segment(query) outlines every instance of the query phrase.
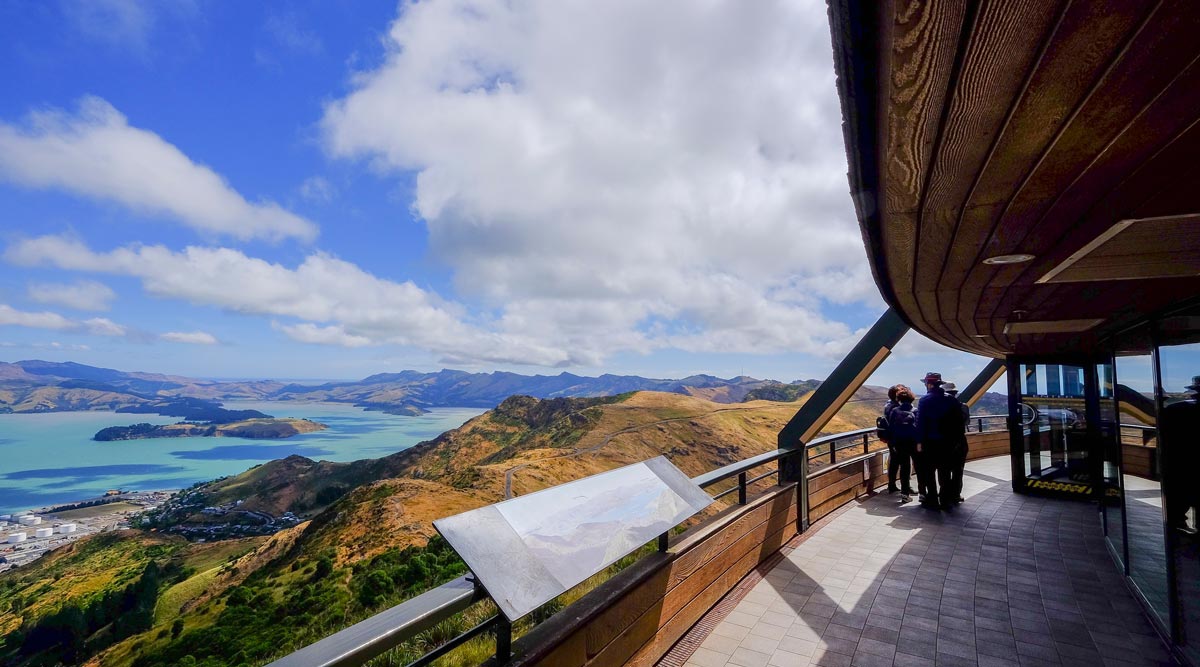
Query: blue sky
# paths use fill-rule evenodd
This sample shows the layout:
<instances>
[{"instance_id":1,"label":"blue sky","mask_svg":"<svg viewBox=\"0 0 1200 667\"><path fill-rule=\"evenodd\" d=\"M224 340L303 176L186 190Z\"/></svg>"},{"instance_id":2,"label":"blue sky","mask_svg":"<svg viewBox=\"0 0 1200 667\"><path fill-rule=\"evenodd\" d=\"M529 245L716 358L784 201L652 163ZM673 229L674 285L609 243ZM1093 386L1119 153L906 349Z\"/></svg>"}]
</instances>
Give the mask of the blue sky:
<instances>
[{"instance_id":1,"label":"blue sky","mask_svg":"<svg viewBox=\"0 0 1200 667\"><path fill-rule=\"evenodd\" d=\"M0 312L0 360L39 358L211 377L353 378L406 368L636 374L665 377L701 372L792 379L824 376L884 308L870 275L849 199L824 3L655 3L321 2L271 3L98 1L0 4ZM929 367L968 379L985 361L949 351L910 334L874 381L910 381Z\"/></svg>"}]
</instances>

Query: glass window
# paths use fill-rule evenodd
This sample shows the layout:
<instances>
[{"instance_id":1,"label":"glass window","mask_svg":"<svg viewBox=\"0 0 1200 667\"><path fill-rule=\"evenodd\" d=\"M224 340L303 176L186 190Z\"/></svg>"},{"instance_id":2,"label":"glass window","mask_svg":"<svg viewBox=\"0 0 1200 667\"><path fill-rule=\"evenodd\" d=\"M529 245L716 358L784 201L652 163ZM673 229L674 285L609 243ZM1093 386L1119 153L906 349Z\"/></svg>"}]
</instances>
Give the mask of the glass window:
<instances>
[{"instance_id":1,"label":"glass window","mask_svg":"<svg viewBox=\"0 0 1200 667\"><path fill-rule=\"evenodd\" d=\"M1200 317L1181 315L1162 320L1159 324L1159 363L1161 382L1159 423L1163 477L1163 505L1167 536L1167 546L1173 566L1175 591L1179 606L1177 613L1184 649L1195 661L1200 662L1200 569L1197 515L1200 505L1200 487L1194 475L1200 466Z\"/></svg>"},{"instance_id":2,"label":"glass window","mask_svg":"<svg viewBox=\"0 0 1200 667\"><path fill-rule=\"evenodd\" d=\"M1126 555L1129 575L1164 625L1168 623L1169 613L1165 539L1163 530L1160 473L1161 464L1158 449L1156 407L1154 397L1154 372L1148 328L1124 337L1116 352L1114 391L1117 401L1121 438L1122 484L1126 525Z\"/></svg>"},{"instance_id":3,"label":"glass window","mask_svg":"<svg viewBox=\"0 0 1200 667\"><path fill-rule=\"evenodd\" d=\"M1113 363L1097 364L1099 396L1099 434L1105 451L1102 468L1102 482L1104 489L1102 502L1105 533L1123 569L1127 561L1124 532L1124 504L1121 468L1121 450L1122 446L1119 410L1115 396L1115 381Z\"/></svg>"}]
</instances>

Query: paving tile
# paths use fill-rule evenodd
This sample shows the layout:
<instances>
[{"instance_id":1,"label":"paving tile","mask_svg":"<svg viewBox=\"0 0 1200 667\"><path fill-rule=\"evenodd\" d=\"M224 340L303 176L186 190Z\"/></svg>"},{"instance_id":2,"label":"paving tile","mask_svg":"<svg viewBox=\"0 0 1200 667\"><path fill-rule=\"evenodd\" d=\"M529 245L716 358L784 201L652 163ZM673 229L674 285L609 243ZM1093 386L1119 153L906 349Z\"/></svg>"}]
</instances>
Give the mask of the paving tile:
<instances>
[{"instance_id":1,"label":"paving tile","mask_svg":"<svg viewBox=\"0 0 1200 667\"><path fill-rule=\"evenodd\" d=\"M898 652L894 659L893 663L894 667L935 667L935 661L931 658L900 652Z\"/></svg>"},{"instance_id":2,"label":"paving tile","mask_svg":"<svg viewBox=\"0 0 1200 667\"><path fill-rule=\"evenodd\" d=\"M748 637L759 637L779 641L786 633L787 628L775 625L768 624L763 622L750 629Z\"/></svg>"},{"instance_id":3,"label":"paving tile","mask_svg":"<svg viewBox=\"0 0 1200 667\"><path fill-rule=\"evenodd\" d=\"M725 667L728 661L729 655L717 652L702 646L689 658L688 663L700 667Z\"/></svg>"},{"instance_id":4,"label":"paving tile","mask_svg":"<svg viewBox=\"0 0 1200 667\"><path fill-rule=\"evenodd\" d=\"M771 656L770 654L751 650L744 648L739 648L728 658L728 664L743 667L767 667Z\"/></svg>"},{"instance_id":5,"label":"paving tile","mask_svg":"<svg viewBox=\"0 0 1200 667\"><path fill-rule=\"evenodd\" d=\"M780 649L774 652L768 662L768 665L772 667L804 667L810 664L811 659L810 655L801 655Z\"/></svg>"},{"instance_id":6,"label":"paving tile","mask_svg":"<svg viewBox=\"0 0 1200 667\"><path fill-rule=\"evenodd\" d=\"M702 647L723 654L727 656L732 654L735 649L740 645L739 640L713 633L702 643Z\"/></svg>"},{"instance_id":7,"label":"paving tile","mask_svg":"<svg viewBox=\"0 0 1200 667\"><path fill-rule=\"evenodd\" d=\"M817 649L811 658L811 664L823 667L850 667L852 659L852 655L821 649Z\"/></svg>"}]
</instances>

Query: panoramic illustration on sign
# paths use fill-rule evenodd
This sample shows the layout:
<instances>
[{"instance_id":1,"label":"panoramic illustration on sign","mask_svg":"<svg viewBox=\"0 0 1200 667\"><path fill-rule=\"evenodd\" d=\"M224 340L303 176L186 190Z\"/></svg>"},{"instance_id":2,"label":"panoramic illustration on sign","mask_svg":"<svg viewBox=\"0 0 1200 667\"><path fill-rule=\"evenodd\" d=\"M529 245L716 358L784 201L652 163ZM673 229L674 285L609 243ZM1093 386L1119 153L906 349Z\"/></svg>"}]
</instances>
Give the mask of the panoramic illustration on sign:
<instances>
[{"instance_id":1,"label":"panoramic illustration on sign","mask_svg":"<svg viewBox=\"0 0 1200 667\"><path fill-rule=\"evenodd\" d=\"M711 497L662 456L437 521L433 524L477 576L509 620L517 620L713 503Z\"/></svg>"}]
</instances>

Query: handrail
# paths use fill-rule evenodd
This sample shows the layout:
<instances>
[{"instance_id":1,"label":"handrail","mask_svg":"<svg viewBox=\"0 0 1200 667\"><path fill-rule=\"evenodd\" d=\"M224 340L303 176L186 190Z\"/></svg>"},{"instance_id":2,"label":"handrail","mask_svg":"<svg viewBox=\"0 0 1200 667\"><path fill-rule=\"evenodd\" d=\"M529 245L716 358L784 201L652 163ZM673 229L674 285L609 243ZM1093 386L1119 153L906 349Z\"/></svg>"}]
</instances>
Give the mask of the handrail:
<instances>
[{"instance_id":1,"label":"handrail","mask_svg":"<svg viewBox=\"0 0 1200 667\"><path fill-rule=\"evenodd\" d=\"M270 663L270 667L342 667L361 664L397 646L408 639L482 600L487 596L471 577L464 576L432 589L312 644Z\"/></svg>"},{"instance_id":2,"label":"handrail","mask_svg":"<svg viewBox=\"0 0 1200 667\"><path fill-rule=\"evenodd\" d=\"M269 667L356 667L488 597L469 575L439 586L270 663ZM839 460L837 454L851 448L831 446L829 452L819 456L831 456L831 461L806 476L811 479L835 468L859 462L878 454L883 450L869 450L876 428L866 428L819 437L801 447L772 450L693 477L692 481L703 488L737 477L738 484L715 495L717 499L737 491L739 504L747 502L747 487L779 472L774 470L752 477L746 474L751 470L803 452L807 461L812 461L810 451L842 440L861 439L863 451ZM498 615L450 640L451 646L435 649L410 665L422 665L489 629L500 619ZM982 416L986 418L1005 416Z\"/></svg>"}]
</instances>

